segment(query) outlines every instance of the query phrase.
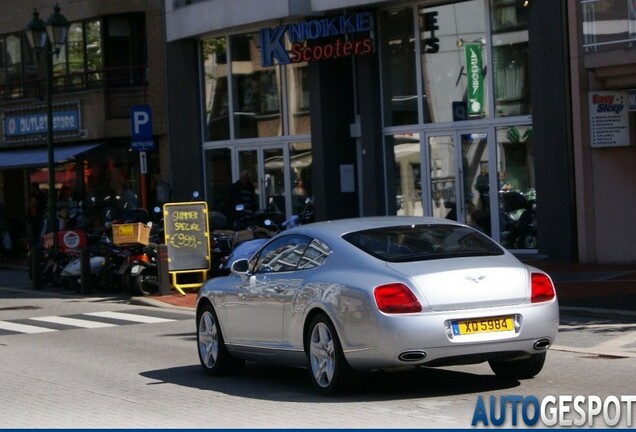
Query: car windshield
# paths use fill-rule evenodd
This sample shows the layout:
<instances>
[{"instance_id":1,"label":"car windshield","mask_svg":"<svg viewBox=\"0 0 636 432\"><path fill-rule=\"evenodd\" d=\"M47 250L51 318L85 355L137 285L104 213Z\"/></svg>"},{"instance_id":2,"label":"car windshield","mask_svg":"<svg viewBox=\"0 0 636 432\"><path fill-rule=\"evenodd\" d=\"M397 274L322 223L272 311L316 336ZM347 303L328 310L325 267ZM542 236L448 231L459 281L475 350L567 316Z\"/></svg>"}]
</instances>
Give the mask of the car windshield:
<instances>
[{"instance_id":1,"label":"car windshield","mask_svg":"<svg viewBox=\"0 0 636 432\"><path fill-rule=\"evenodd\" d=\"M372 256L388 262L408 262L447 258L481 256L504 255L503 249L487 236L471 228L464 226L437 224L421 224L417 225L395 226L371 229L344 234L344 239Z\"/></svg>"}]
</instances>

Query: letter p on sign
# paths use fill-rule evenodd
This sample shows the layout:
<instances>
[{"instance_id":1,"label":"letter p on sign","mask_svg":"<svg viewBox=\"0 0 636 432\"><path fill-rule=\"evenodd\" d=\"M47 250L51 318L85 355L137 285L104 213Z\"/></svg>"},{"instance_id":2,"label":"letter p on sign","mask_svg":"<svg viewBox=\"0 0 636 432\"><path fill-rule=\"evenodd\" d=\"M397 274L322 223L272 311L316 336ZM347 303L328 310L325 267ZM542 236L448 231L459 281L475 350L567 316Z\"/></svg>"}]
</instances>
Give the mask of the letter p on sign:
<instances>
[{"instance_id":1,"label":"letter p on sign","mask_svg":"<svg viewBox=\"0 0 636 432\"><path fill-rule=\"evenodd\" d=\"M152 120L150 106L146 105L141 105L139 106L131 106L130 110L131 116L131 135L132 141L140 141L152 139Z\"/></svg>"}]
</instances>

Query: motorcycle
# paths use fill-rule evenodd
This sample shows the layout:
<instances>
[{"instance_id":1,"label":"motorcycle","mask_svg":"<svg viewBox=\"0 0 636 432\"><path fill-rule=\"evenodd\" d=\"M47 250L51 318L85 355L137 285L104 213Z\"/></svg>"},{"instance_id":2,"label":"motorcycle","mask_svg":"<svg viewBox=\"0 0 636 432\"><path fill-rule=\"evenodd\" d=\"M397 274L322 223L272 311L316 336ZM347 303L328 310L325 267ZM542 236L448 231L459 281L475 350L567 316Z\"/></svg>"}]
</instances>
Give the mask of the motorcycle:
<instances>
[{"instance_id":1,"label":"motorcycle","mask_svg":"<svg viewBox=\"0 0 636 432\"><path fill-rule=\"evenodd\" d=\"M536 192L532 189L524 193L517 191L509 191L501 192L501 198L503 213L503 226L501 234L501 239L502 245L508 248L525 249L533 249L537 247L536 201Z\"/></svg>"},{"instance_id":2,"label":"motorcycle","mask_svg":"<svg viewBox=\"0 0 636 432\"><path fill-rule=\"evenodd\" d=\"M274 235L282 230L290 229L298 225L311 223L315 221L315 214L313 197L307 197L303 208L297 215L293 215L282 223L276 223L266 218L262 222L264 229L257 227L252 227L253 230L257 230L258 234L254 234L250 237L239 241L235 239L229 254L223 256L219 270L219 274L229 274L231 265L235 260L243 258L250 258ZM239 205L236 209L239 210Z\"/></svg>"},{"instance_id":3,"label":"motorcycle","mask_svg":"<svg viewBox=\"0 0 636 432\"><path fill-rule=\"evenodd\" d=\"M307 197L304 202L304 207L297 215L293 215L281 224L283 229L289 229L294 227L298 225L307 224L315 221L315 215L313 197Z\"/></svg>"}]
</instances>

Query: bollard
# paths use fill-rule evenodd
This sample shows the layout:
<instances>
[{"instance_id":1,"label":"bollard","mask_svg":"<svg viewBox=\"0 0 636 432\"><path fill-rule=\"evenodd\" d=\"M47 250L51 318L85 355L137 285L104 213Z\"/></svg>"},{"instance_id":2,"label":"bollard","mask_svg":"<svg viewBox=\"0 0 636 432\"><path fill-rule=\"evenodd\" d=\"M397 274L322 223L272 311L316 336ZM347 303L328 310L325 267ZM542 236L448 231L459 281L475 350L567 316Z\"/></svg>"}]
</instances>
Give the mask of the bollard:
<instances>
[{"instance_id":1,"label":"bollard","mask_svg":"<svg viewBox=\"0 0 636 432\"><path fill-rule=\"evenodd\" d=\"M30 276L32 283L32 287L36 290L40 290L43 288L42 271L42 267L41 263L42 257L42 252L40 246L33 246L31 250L30 259L31 257L30 266Z\"/></svg>"},{"instance_id":2,"label":"bollard","mask_svg":"<svg viewBox=\"0 0 636 432\"><path fill-rule=\"evenodd\" d=\"M168 253L168 249L167 245L163 244L159 244L157 247L157 273L159 289L159 295L167 295L171 294L172 289L171 285L169 272Z\"/></svg>"},{"instance_id":3,"label":"bollard","mask_svg":"<svg viewBox=\"0 0 636 432\"><path fill-rule=\"evenodd\" d=\"M92 293L92 290L90 285L92 281L91 280L90 255L89 251L87 247L83 247L80 251L80 284L81 294L88 295Z\"/></svg>"}]
</instances>

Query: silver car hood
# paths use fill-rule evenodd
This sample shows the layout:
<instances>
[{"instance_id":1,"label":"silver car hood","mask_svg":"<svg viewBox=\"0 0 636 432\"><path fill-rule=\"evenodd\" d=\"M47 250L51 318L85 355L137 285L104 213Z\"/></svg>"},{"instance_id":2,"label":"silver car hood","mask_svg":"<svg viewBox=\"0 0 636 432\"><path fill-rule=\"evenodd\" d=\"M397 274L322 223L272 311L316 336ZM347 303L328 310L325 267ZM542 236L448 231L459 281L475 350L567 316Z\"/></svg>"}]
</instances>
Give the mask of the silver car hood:
<instances>
[{"instance_id":1,"label":"silver car hood","mask_svg":"<svg viewBox=\"0 0 636 432\"><path fill-rule=\"evenodd\" d=\"M502 257L500 265L493 263L493 257L471 257L469 258L453 258L404 263L387 263L388 267L409 277L413 280L415 287L431 309L437 311L444 311L513 305L522 303L529 297L529 277L527 269L522 265L512 262L509 258Z\"/></svg>"}]
</instances>

